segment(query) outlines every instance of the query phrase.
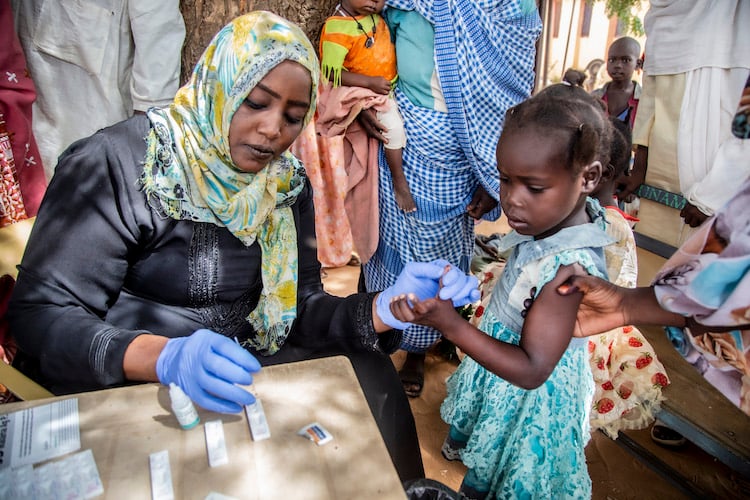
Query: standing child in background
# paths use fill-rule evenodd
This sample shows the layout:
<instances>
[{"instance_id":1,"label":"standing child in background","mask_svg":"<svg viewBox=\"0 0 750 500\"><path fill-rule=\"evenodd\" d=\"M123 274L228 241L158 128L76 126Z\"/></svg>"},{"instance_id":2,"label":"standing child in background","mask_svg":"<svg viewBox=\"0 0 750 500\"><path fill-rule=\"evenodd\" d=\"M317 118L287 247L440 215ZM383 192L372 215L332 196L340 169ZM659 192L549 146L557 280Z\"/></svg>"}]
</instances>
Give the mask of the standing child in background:
<instances>
[{"instance_id":1,"label":"standing child in background","mask_svg":"<svg viewBox=\"0 0 750 500\"><path fill-rule=\"evenodd\" d=\"M568 68L565 72L561 80L571 85L583 87L587 77L585 72L572 68Z\"/></svg>"},{"instance_id":2,"label":"standing child in background","mask_svg":"<svg viewBox=\"0 0 750 500\"><path fill-rule=\"evenodd\" d=\"M579 298L570 295L568 302L555 297L557 285L576 273L607 277L602 249L613 241L603 231L603 211L597 202L588 198L599 182L603 161L608 161L611 126L594 99L579 87L558 84L556 92L543 91L509 111L497 147L497 161L500 178L500 202L512 230L503 240L498 252L510 251L508 262L477 329L461 317L448 301L400 296L391 301L391 310L397 319L436 328L467 355L447 382L448 395L441 408L441 416L451 427L442 452L450 460L460 458L469 469L460 488L466 498L586 498L591 496L591 483L586 466L584 448L590 436L588 419L594 390L585 343L572 338Z\"/></svg>"},{"instance_id":3,"label":"standing child in background","mask_svg":"<svg viewBox=\"0 0 750 500\"><path fill-rule=\"evenodd\" d=\"M632 153L632 133L630 127L624 122L610 115L610 120L613 129L612 140L609 153L609 163L603 167L602 177L592 196L598 200L603 207L611 209L626 220L630 228L639 220L624 213L617 208L618 200L616 195L617 187L624 177L628 175Z\"/></svg>"},{"instance_id":4,"label":"standing child in background","mask_svg":"<svg viewBox=\"0 0 750 500\"><path fill-rule=\"evenodd\" d=\"M641 88L638 82L632 80L634 71L641 68L642 63L640 56L641 47L638 41L630 37L622 37L612 42L608 50L607 61L607 73L612 80L600 88L593 91L592 95L601 99L606 103L609 115L627 123L632 130L641 93Z\"/></svg>"},{"instance_id":5,"label":"standing child in background","mask_svg":"<svg viewBox=\"0 0 750 500\"><path fill-rule=\"evenodd\" d=\"M396 55L388 26L380 15L386 0L342 0L336 8L336 13L326 20L320 37L320 50L322 75L336 86L362 87L380 95L388 96L388 107L376 115L385 128L383 134L387 140L384 144L385 154L393 180L395 195L399 208L405 212L416 212L416 205L411 194L402 166L402 150L406 142L404 127L392 89L397 78Z\"/></svg>"},{"instance_id":6,"label":"standing child in background","mask_svg":"<svg viewBox=\"0 0 750 500\"><path fill-rule=\"evenodd\" d=\"M611 438L616 439L620 430L644 429L654 421L654 415L662 399L662 388L670 383L665 369L648 341L636 327L626 326L611 330L588 340L589 360L595 384L595 392L590 420L592 430L602 429ZM606 232L615 241L604 249L606 263L610 281L620 286L631 288L637 285L637 254L635 240L631 227L638 220L618 209L615 190L621 177L625 175L629 168L632 148L631 132L628 125L614 117L610 117L613 129L609 163L603 168L602 179L592 195L606 210Z\"/></svg>"}]
</instances>

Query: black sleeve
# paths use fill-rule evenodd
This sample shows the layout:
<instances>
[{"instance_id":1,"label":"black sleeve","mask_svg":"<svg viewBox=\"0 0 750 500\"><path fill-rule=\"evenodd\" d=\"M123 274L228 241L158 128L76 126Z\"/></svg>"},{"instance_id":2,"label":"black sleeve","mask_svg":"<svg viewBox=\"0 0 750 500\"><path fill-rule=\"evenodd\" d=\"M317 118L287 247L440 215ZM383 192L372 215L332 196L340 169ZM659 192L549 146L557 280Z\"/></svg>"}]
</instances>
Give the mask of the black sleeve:
<instances>
[{"instance_id":1,"label":"black sleeve","mask_svg":"<svg viewBox=\"0 0 750 500\"><path fill-rule=\"evenodd\" d=\"M144 116L117 125L73 144L61 157L40 208L22 261L8 313L11 331L23 353L39 362L42 378L79 390L124 383L122 364L126 348L141 331L118 329L104 320L108 309L118 297L128 268L129 259L137 250L143 230L150 215L144 196L137 188L136 183L145 153L145 143L148 121Z\"/></svg>"},{"instance_id":2,"label":"black sleeve","mask_svg":"<svg viewBox=\"0 0 750 500\"><path fill-rule=\"evenodd\" d=\"M295 214L298 235L299 259L298 317L293 332L288 341L294 344L323 351L332 350L351 352L366 350L391 353L399 347L401 332L393 331L377 334L373 327L372 309L373 293L357 293L344 298L333 296L325 292L320 277L320 264L317 257L312 187L308 184L299 197Z\"/></svg>"}]
</instances>

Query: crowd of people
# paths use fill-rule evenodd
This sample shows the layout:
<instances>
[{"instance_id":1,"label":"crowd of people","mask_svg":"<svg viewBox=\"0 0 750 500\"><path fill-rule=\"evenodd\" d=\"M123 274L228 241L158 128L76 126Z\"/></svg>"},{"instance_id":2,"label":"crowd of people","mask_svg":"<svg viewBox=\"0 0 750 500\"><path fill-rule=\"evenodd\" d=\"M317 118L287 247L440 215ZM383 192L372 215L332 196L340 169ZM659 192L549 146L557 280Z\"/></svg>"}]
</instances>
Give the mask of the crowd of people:
<instances>
[{"instance_id":1,"label":"crowd of people","mask_svg":"<svg viewBox=\"0 0 750 500\"><path fill-rule=\"evenodd\" d=\"M575 74L532 95L535 50L542 23L534 0L421 2L416 0L344 0L327 21L317 50L298 26L270 12L257 11L235 18L214 36L185 84L178 88L179 52L185 33L177 2L124 2L118 16L50 2L2 0L0 22L11 28L8 6L15 12L13 64L30 67L26 86L38 91L34 120L5 120L25 133L10 185L25 198L34 225L18 268L3 325L18 348L12 364L58 395L140 382L176 383L197 404L208 410L234 414L254 398L244 387L263 366L336 354L346 354L353 366L401 480L425 476L409 397L420 397L424 382L424 352L442 336L465 355L449 379L440 414L449 427L441 452L447 460L462 460L468 470L457 494L462 498L591 497L584 450L593 428L610 433L651 424L669 377L637 325L661 324L686 347L683 353L736 405L750 415L747 360L750 352L750 234L747 121L750 63L745 52L750 5L736 0L720 14L698 3L654 3L646 17L646 58L634 38L618 37L607 49L608 84L588 95ZM342 111L346 123L319 125L345 138L353 126L366 145L349 136L347 158L369 173L372 205L356 207L377 217L376 227L356 227L366 235L359 292L346 297L328 295L322 284L313 189L304 164L291 151L299 137L319 126L316 119ZM682 186L681 218L696 230L666 243L681 246L649 286L637 288L634 226L655 222L647 209L634 216L622 210L622 203L653 177L651 165L666 157L665 129L678 137L671 184ZM684 118L700 116L720 129L691 161L709 177L732 174L737 187L703 197L695 169L678 162L687 155ZM708 65L709 53L690 54L691 62L670 55L683 33L698 20L722 27L723 60ZM49 78L61 71L71 75L66 85L89 79L107 106L90 101L102 121L76 119ZM491 253L480 269L472 267L477 219L496 220L503 212L512 231L483 245ZM0 112L30 117L29 102L2 98ZM668 101L678 121L665 126L660 101ZM406 363L398 372L389 355L398 349L407 350ZM75 24L42 28L59 16ZM43 164L50 184L38 186ZM643 67L643 89L632 77ZM468 321L458 309L474 305ZM159 61L136 61L146 52Z\"/></svg>"}]
</instances>

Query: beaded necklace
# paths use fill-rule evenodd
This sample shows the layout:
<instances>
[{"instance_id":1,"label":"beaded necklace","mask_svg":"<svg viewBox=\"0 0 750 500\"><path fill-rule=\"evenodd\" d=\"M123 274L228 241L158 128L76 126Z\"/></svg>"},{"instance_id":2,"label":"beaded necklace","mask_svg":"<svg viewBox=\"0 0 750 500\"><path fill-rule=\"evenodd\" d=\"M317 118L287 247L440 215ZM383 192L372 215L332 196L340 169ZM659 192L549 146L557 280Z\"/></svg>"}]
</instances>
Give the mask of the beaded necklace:
<instances>
[{"instance_id":1,"label":"beaded necklace","mask_svg":"<svg viewBox=\"0 0 750 500\"><path fill-rule=\"evenodd\" d=\"M370 16L373 25L372 28L372 33L368 34L360 23L355 16L350 13L339 3L338 9L344 13L349 16L354 20L356 24L358 29L367 37L365 41L365 48L371 48L375 42L374 37L376 33L376 27L373 15L371 13Z\"/></svg>"}]
</instances>

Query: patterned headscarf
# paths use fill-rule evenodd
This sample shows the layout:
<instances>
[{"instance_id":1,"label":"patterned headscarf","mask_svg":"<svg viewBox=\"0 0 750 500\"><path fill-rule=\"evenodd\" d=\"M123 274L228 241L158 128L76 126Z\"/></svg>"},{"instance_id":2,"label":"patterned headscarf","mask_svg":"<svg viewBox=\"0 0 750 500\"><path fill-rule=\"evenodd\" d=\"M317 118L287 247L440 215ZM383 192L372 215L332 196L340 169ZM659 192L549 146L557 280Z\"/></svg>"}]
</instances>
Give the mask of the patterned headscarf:
<instances>
[{"instance_id":1,"label":"patterned headscarf","mask_svg":"<svg viewBox=\"0 0 750 500\"><path fill-rule=\"evenodd\" d=\"M148 150L141 181L150 203L155 209L173 219L212 223L226 228L248 247L258 240L262 253L261 271L263 287L258 306L247 318L257 334L246 343L266 354L273 354L282 346L296 317L297 271L297 241L291 206L303 187L304 173L300 162L287 151L257 173L245 173L235 167L231 158L228 139L230 123L235 112L250 92L272 69L285 60L296 61L310 71L312 82L309 108L304 120L305 126L314 114L320 66L314 48L299 27L272 13L260 11L237 17L214 37L198 62L188 83L178 91L172 104L165 108L149 110L148 116L153 126L147 138Z\"/></svg>"}]
</instances>

